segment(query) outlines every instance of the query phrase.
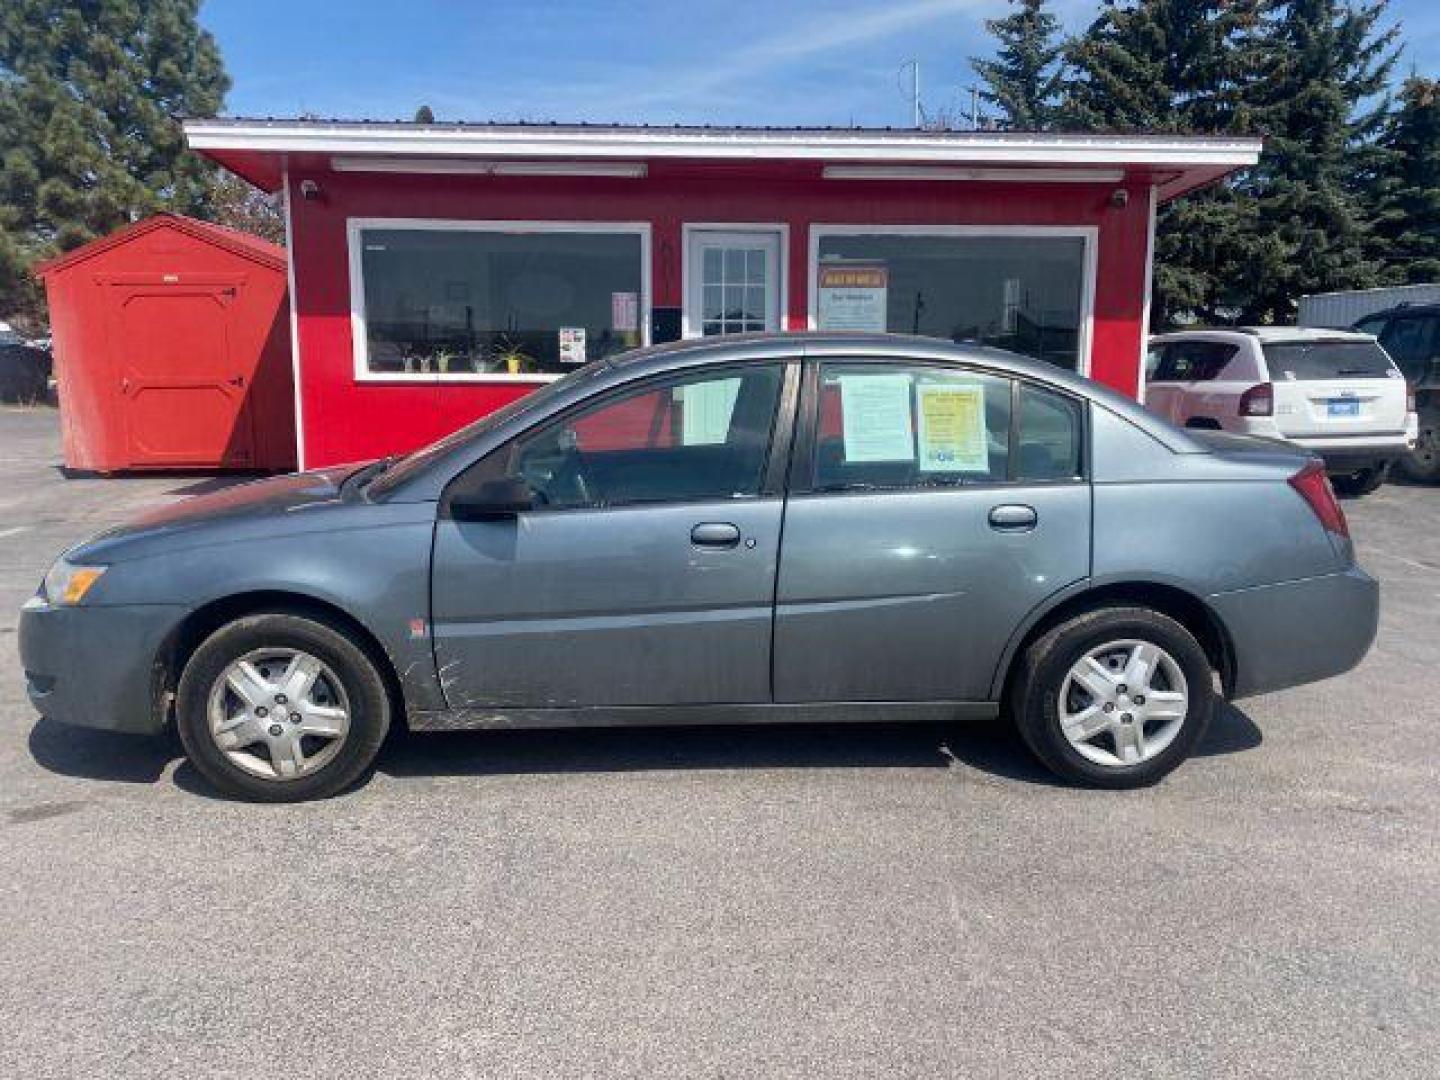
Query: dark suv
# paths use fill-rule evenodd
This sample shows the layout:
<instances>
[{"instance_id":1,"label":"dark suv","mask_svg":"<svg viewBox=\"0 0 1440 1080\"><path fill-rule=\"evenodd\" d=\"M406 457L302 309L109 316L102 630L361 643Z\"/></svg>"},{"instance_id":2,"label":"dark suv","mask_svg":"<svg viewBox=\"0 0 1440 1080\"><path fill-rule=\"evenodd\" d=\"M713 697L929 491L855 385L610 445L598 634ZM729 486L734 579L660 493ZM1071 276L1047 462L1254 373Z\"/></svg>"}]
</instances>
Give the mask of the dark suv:
<instances>
[{"instance_id":1,"label":"dark suv","mask_svg":"<svg viewBox=\"0 0 1440 1080\"><path fill-rule=\"evenodd\" d=\"M1414 397L1418 420L1418 437L1414 450L1399 459L1398 465L1411 479L1428 482L1440 482L1440 304L1402 305L1369 315L1355 323L1355 330L1375 335L1404 375Z\"/></svg>"}]
</instances>

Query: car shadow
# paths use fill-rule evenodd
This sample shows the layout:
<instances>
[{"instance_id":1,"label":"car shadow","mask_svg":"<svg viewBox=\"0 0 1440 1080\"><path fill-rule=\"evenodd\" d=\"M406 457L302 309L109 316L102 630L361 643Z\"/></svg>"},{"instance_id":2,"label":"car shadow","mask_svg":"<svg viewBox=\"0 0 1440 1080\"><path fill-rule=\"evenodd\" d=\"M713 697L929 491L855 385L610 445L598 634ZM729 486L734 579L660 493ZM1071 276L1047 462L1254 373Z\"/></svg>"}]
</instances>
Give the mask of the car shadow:
<instances>
[{"instance_id":1,"label":"car shadow","mask_svg":"<svg viewBox=\"0 0 1440 1080\"><path fill-rule=\"evenodd\" d=\"M805 724L412 733L397 731L385 742L376 770L399 780L425 777L712 770L895 768L968 768L1003 779L1042 786L1066 786L1033 759L1008 719L946 724L882 722L854 724ZM149 737L70 728L42 717L32 730L28 744L33 759L45 769L66 776L120 783L156 783L184 752L173 733ZM1219 708L1195 756L1220 756L1252 750L1264 741L1260 730L1243 711L1227 703ZM173 783L189 792L206 797L219 796L186 761L173 772Z\"/></svg>"},{"instance_id":2,"label":"car shadow","mask_svg":"<svg viewBox=\"0 0 1440 1080\"><path fill-rule=\"evenodd\" d=\"M160 780L169 764L183 756L183 748L173 730L154 736L136 735L68 726L42 716L30 731L28 748L33 760L47 770L64 776L117 783L152 784Z\"/></svg>"}]
</instances>

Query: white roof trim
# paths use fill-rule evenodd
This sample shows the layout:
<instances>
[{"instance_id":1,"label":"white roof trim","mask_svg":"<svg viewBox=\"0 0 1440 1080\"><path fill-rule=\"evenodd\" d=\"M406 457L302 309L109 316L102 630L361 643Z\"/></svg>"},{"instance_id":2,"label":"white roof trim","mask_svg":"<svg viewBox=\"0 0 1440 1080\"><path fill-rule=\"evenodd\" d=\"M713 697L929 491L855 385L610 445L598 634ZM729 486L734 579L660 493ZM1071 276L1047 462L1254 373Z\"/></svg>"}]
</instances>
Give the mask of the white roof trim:
<instances>
[{"instance_id":1,"label":"white roof trim","mask_svg":"<svg viewBox=\"0 0 1440 1080\"><path fill-rule=\"evenodd\" d=\"M970 164L1137 166L1236 168L1256 164L1261 148L1260 140L1247 139L972 132L945 133L861 130L798 130L538 126L460 126L228 120L190 120L183 125L190 148L200 151L390 155L545 159L676 158L904 162Z\"/></svg>"}]
</instances>

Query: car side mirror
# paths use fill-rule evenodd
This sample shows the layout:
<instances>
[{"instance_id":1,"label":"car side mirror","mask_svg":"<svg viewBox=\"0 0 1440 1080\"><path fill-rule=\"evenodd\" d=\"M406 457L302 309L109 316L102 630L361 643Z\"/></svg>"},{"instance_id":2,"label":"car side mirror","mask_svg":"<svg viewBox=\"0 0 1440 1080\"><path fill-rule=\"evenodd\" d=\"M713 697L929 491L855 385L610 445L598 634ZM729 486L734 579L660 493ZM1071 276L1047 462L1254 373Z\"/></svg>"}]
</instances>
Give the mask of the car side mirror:
<instances>
[{"instance_id":1,"label":"car side mirror","mask_svg":"<svg viewBox=\"0 0 1440 1080\"><path fill-rule=\"evenodd\" d=\"M520 513L534 509L537 503L536 492L519 476L485 480L474 490L457 492L449 501L449 510L451 518L462 521L494 521L512 518Z\"/></svg>"}]
</instances>

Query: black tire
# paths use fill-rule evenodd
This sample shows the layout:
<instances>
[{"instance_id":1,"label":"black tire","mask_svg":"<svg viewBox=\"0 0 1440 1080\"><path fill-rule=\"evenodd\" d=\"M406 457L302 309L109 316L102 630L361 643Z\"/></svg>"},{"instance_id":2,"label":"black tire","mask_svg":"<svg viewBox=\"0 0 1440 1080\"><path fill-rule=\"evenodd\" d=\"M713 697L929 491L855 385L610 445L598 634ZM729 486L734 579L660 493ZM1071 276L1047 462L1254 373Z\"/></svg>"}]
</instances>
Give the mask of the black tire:
<instances>
[{"instance_id":1,"label":"black tire","mask_svg":"<svg viewBox=\"0 0 1440 1080\"><path fill-rule=\"evenodd\" d=\"M1011 707L1022 739L1042 764L1061 777L1090 786L1115 789L1140 787L1155 783L1185 760L1203 736L1215 706L1212 666L1195 637L1174 619L1144 607L1103 607L1069 618L1032 643L1024 654L1011 697ZM1188 709L1173 740L1153 757L1132 765L1106 765L1090 760L1074 748L1061 729L1058 695L1072 666L1088 652L1112 641L1133 640L1154 643L1169 653L1184 676L1188 691Z\"/></svg>"},{"instance_id":2,"label":"black tire","mask_svg":"<svg viewBox=\"0 0 1440 1080\"><path fill-rule=\"evenodd\" d=\"M332 626L312 618L282 613L261 613L242 617L217 630L192 653L179 682L176 706L178 732L190 761L201 775L224 794L251 801L292 802L329 797L350 787L372 766L390 725L390 704L386 686L377 666L367 653ZM252 774L231 761L211 736L207 714L210 692L229 664L253 651L271 648L304 650L325 663L343 685L343 693L349 704L349 730L334 757L313 773L289 779L268 779Z\"/></svg>"},{"instance_id":3,"label":"black tire","mask_svg":"<svg viewBox=\"0 0 1440 1080\"><path fill-rule=\"evenodd\" d=\"M1360 469L1348 474L1337 474L1330 477L1331 483L1337 495L1347 498L1359 498L1372 493L1380 487L1388 477L1391 463L1386 461L1373 466Z\"/></svg>"},{"instance_id":4,"label":"black tire","mask_svg":"<svg viewBox=\"0 0 1440 1080\"><path fill-rule=\"evenodd\" d=\"M1419 435L1415 448L1401 457L1398 462L1399 470L1410 480L1421 483L1440 483L1440 408L1426 407L1419 412Z\"/></svg>"}]
</instances>

